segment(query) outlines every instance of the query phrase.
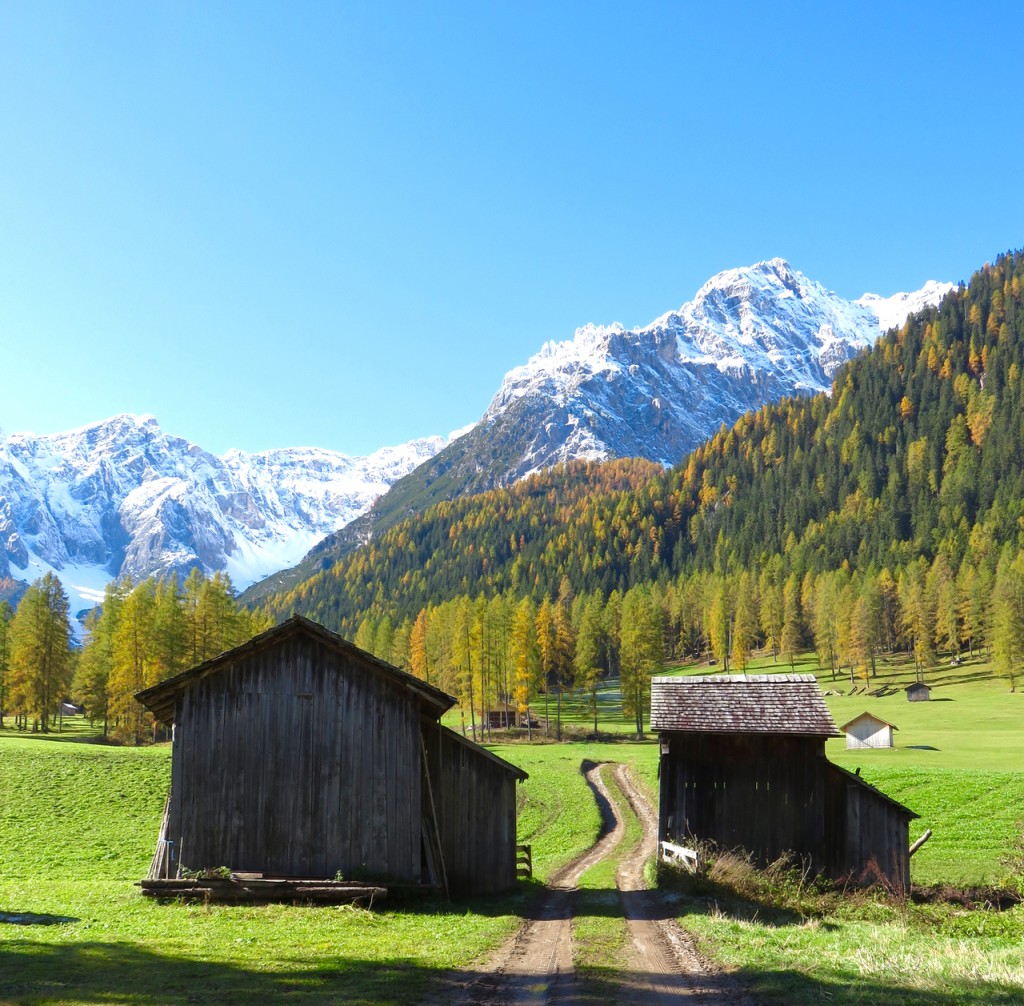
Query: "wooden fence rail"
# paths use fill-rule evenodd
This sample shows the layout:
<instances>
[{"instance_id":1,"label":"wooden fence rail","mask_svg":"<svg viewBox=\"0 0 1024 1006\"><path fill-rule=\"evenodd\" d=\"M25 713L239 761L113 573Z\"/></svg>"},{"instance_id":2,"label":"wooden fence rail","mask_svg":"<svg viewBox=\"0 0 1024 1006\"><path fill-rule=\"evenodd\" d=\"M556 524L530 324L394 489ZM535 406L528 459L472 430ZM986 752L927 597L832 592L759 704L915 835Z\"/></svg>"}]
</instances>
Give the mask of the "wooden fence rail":
<instances>
[{"instance_id":1,"label":"wooden fence rail","mask_svg":"<svg viewBox=\"0 0 1024 1006\"><path fill-rule=\"evenodd\" d=\"M516 847L517 878L532 878L532 846L528 844L518 844Z\"/></svg>"}]
</instances>

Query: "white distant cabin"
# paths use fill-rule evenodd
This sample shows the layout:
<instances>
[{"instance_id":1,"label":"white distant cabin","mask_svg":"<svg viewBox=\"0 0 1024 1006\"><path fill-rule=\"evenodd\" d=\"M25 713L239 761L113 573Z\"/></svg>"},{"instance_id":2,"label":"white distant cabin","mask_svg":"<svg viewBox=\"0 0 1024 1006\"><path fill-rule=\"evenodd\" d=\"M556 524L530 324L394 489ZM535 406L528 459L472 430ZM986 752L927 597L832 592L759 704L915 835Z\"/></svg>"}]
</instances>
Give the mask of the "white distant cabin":
<instances>
[{"instance_id":1,"label":"white distant cabin","mask_svg":"<svg viewBox=\"0 0 1024 1006\"><path fill-rule=\"evenodd\" d=\"M847 743L847 749L888 748L894 748L893 732L897 727L868 712L864 712L844 725L839 729L846 735Z\"/></svg>"}]
</instances>

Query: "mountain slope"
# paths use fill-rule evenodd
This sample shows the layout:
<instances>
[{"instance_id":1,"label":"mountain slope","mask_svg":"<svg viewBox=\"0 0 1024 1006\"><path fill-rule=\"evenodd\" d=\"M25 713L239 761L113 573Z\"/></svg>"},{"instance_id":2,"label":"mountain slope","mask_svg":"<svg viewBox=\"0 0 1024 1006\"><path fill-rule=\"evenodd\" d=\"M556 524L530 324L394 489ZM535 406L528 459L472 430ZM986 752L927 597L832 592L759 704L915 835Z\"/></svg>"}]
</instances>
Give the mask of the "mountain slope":
<instances>
[{"instance_id":1,"label":"mountain slope","mask_svg":"<svg viewBox=\"0 0 1024 1006\"><path fill-rule=\"evenodd\" d=\"M297 448L248 454L233 450L220 459L183 439L165 434L152 416L121 415L77 430L48 436L15 434L0 442L0 575L29 581L48 569L58 572L70 594L85 603L96 600L109 579L127 574L135 579L199 568L208 573L224 569L242 586L295 562L323 537L361 513L398 478L444 447L443 438L428 438L358 458L327 450Z\"/></svg>"},{"instance_id":2,"label":"mountain slope","mask_svg":"<svg viewBox=\"0 0 1024 1006\"><path fill-rule=\"evenodd\" d=\"M640 329L591 325L578 329L572 341L548 344L524 365L509 372L480 422L467 437L479 447L473 450L459 440L428 463L427 471L443 471L451 459L472 457L475 469L469 489L510 483L527 474L567 460L636 456L671 465L718 429L748 410L790 394L826 391L837 366L876 341L889 319L905 308L936 303L952 285L930 283L926 290L885 299L868 294L858 302L846 301L790 267L784 260L775 259L746 268L729 270L709 279L691 301Z\"/></svg>"},{"instance_id":3,"label":"mountain slope","mask_svg":"<svg viewBox=\"0 0 1024 1006\"><path fill-rule=\"evenodd\" d=\"M281 572L244 595L249 604L289 587L402 520L442 500L510 484L527 475L562 462L639 456L668 466L747 411L792 394L810 394L828 389L837 368L915 310L937 303L953 285L931 281L920 291L884 298L868 293L857 301L846 301L778 259L726 271L709 279L691 301L640 329L589 325L577 330L573 340L547 344L527 363L508 372L481 420L465 434L399 481L361 517L316 546L295 570Z\"/></svg>"},{"instance_id":4,"label":"mountain slope","mask_svg":"<svg viewBox=\"0 0 1024 1006\"><path fill-rule=\"evenodd\" d=\"M920 312L837 372L833 394L795 397L746 414L669 471L654 470L631 486L616 485L609 466L557 469L516 485L436 505L421 516L405 520L271 603L274 613L309 612L350 633L364 615L413 620L422 606L456 596L511 591L513 595L551 596L565 575L576 593L617 589L694 570L757 568L776 554L785 573L831 570L848 563L852 570L897 570L921 558L944 557L951 569L993 568L1004 544L1017 549L1024 513L1024 274L1024 254L1002 256L935 307Z\"/></svg>"}]
</instances>

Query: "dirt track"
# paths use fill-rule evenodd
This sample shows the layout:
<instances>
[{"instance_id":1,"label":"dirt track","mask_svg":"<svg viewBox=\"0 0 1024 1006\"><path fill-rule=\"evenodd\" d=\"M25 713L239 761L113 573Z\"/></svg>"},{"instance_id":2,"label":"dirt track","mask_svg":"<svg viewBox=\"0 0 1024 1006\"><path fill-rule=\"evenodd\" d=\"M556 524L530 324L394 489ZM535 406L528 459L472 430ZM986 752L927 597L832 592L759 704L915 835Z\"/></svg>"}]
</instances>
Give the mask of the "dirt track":
<instances>
[{"instance_id":1,"label":"dirt track","mask_svg":"<svg viewBox=\"0 0 1024 1006\"><path fill-rule=\"evenodd\" d=\"M464 1006L574 1006L600 1001L605 1006L610 1002L651 1004L660 1006L755 1006L739 987L698 953L691 937L677 925L670 908L664 904L655 891L646 891L642 868L656 849L657 815L633 783L624 765L598 765L587 768L585 775L601 811L603 825L600 840L583 855L554 875L517 932L477 973L448 977L443 1001ZM609 794L603 774L614 771L615 780L643 825L643 841L623 858L616 877L622 910L632 941L632 957L617 963L614 982L595 988L592 983L579 982L573 965L574 890L582 874L613 851L625 835L625 827Z\"/></svg>"}]
</instances>

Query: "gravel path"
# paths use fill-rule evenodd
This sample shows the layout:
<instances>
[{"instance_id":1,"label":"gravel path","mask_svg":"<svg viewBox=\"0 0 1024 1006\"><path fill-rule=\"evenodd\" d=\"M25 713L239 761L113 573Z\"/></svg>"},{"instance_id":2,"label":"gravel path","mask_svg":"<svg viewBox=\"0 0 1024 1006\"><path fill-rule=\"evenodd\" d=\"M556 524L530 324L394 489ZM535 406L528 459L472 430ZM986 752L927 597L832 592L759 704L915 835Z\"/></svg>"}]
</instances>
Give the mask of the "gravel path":
<instances>
[{"instance_id":1,"label":"gravel path","mask_svg":"<svg viewBox=\"0 0 1024 1006\"><path fill-rule=\"evenodd\" d=\"M642 869L656 848L657 815L631 779L625 765L586 765L584 774L602 814L601 838L587 852L557 872L529 911L520 930L479 971L450 973L443 982L443 993L434 1001L459 1006L588 1006L598 1000L604 1006L615 1000L624 1006L641 1003L653 1006L756 1006L737 985L698 953L691 937L675 921L671 910L654 891L646 890ZM613 852L625 835L625 825L616 810L602 775L611 773L643 825L643 841L623 858L616 877L623 913L632 941L632 957L622 961L613 986L597 990L577 981L573 963L573 921L576 883L589 868Z\"/></svg>"}]
</instances>

